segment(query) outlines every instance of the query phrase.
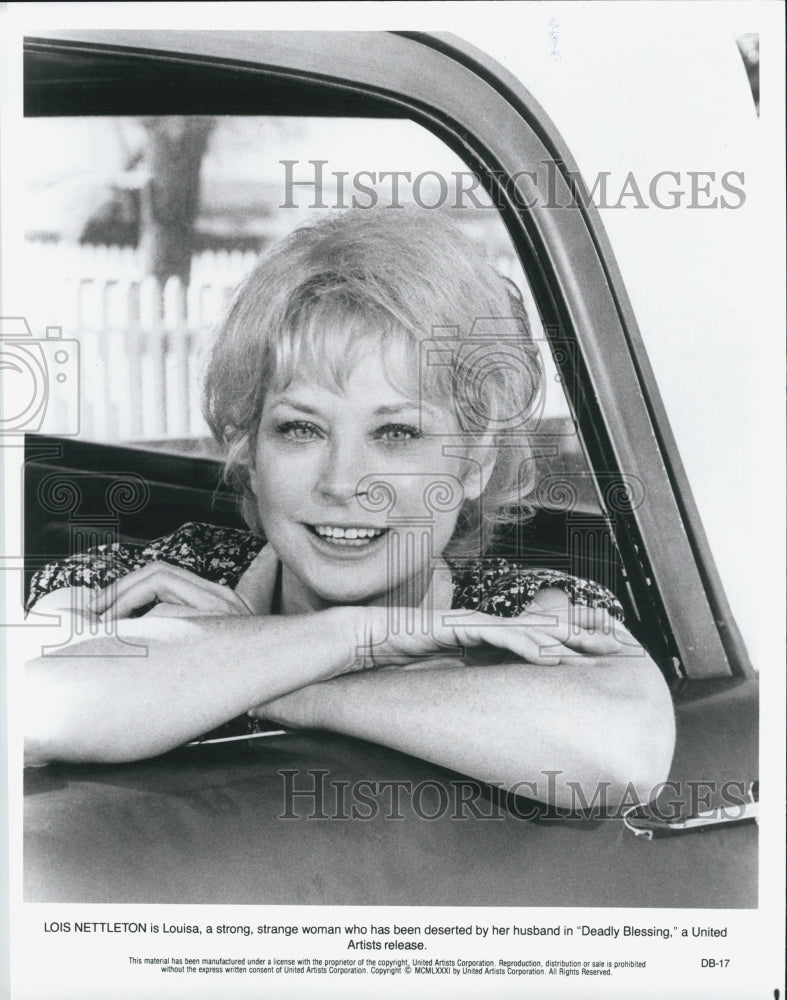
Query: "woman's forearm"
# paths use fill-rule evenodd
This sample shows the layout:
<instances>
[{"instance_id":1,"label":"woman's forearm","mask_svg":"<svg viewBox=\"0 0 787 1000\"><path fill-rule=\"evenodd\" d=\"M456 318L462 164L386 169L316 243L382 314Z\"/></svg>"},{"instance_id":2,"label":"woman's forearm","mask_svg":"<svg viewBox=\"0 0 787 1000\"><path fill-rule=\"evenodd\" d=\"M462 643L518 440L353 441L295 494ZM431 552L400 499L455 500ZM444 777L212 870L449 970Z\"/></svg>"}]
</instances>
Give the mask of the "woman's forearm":
<instances>
[{"instance_id":1,"label":"woman's forearm","mask_svg":"<svg viewBox=\"0 0 787 1000\"><path fill-rule=\"evenodd\" d=\"M578 658L577 663L548 667L519 663L490 666L447 666L443 669L388 670L348 676L301 690L260 709L259 714L284 722L308 724L379 743L534 798L569 807L590 801L601 790L610 804L635 796L646 800L656 785L667 778L674 742L674 722L670 697L660 672L645 654L596 660Z\"/></svg>"},{"instance_id":2,"label":"woman's forearm","mask_svg":"<svg viewBox=\"0 0 787 1000\"><path fill-rule=\"evenodd\" d=\"M32 661L27 668L28 707L26 757L31 764L55 760L114 762L151 757L181 744L246 711L251 706L355 668L352 635L341 608L306 616L270 617L145 618L115 622L116 635L79 642Z\"/></svg>"}]
</instances>

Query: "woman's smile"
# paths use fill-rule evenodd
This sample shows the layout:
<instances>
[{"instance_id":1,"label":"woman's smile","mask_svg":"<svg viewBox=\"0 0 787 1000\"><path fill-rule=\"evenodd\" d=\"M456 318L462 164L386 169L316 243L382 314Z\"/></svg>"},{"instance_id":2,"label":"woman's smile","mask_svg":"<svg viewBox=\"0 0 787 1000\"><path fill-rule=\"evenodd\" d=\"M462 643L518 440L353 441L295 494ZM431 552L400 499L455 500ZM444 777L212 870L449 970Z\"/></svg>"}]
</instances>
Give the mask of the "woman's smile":
<instances>
[{"instance_id":1,"label":"woman's smile","mask_svg":"<svg viewBox=\"0 0 787 1000\"><path fill-rule=\"evenodd\" d=\"M380 528L361 526L349 526L320 524L305 526L315 533L320 540L339 546L367 547L380 538L387 532L387 528Z\"/></svg>"}]
</instances>

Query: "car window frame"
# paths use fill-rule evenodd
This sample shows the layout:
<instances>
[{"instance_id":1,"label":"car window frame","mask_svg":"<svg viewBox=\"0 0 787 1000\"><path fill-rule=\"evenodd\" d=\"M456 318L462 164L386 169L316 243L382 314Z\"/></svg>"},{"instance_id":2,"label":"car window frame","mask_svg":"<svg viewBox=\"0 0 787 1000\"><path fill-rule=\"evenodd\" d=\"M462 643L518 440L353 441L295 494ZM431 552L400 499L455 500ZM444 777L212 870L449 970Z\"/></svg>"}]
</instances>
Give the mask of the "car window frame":
<instances>
[{"instance_id":1,"label":"car window frame","mask_svg":"<svg viewBox=\"0 0 787 1000\"><path fill-rule=\"evenodd\" d=\"M569 342L577 349L556 352L556 359L591 466L602 470L621 488L630 476L647 485L647 502L615 509L614 531L631 598L643 620L659 623L676 677L704 679L754 674L724 594L625 288L597 209L586 195L570 151L544 110L517 80L469 44L447 35L371 32L276 32L58 31L27 41L25 114L201 113L275 113L328 114L411 118L444 141L477 172L500 211L531 287L553 349ZM552 206L547 196L528 209L518 203L533 194L521 179L512 185L511 176L549 161L556 165ZM155 78L152 68L175 81L166 92L145 84ZM210 93L211 104L195 110L194 95ZM52 87L51 71L60 73L59 86Z\"/></svg>"}]
</instances>

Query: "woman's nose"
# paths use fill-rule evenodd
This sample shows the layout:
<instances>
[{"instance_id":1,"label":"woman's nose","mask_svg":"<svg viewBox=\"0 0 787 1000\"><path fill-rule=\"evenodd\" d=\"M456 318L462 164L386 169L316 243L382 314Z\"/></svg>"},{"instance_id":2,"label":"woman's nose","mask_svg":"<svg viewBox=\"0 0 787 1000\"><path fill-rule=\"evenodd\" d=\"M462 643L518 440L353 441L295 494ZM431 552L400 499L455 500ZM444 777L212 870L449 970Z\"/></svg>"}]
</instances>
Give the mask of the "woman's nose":
<instances>
[{"instance_id":1,"label":"woman's nose","mask_svg":"<svg viewBox=\"0 0 787 1000\"><path fill-rule=\"evenodd\" d=\"M360 481L369 472L363 443L353 437L332 442L331 447L326 450L317 486L321 494L332 502L345 503L356 496Z\"/></svg>"}]
</instances>

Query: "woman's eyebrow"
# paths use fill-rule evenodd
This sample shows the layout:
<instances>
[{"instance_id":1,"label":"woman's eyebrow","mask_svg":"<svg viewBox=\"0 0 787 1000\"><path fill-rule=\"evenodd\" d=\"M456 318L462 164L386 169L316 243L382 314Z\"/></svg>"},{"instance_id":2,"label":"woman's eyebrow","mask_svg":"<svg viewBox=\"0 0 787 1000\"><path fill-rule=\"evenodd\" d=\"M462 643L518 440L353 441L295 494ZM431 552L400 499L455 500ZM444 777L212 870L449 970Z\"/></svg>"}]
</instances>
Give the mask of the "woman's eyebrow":
<instances>
[{"instance_id":1,"label":"woman's eyebrow","mask_svg":"<svg viewBox=\"0 0 787 1000\"><path fill-rule=\"evenodd\" d=\"M275 409L284 406L292 408L312 415L316 415L320 412L317 408L289 397L281 397L272 404L271 409Z\"/></svg>"},{"instance_id":2,"label":"woman's eyebrow","mask_svg":"<svg viewBox=\"0 0 787 1000\"><path fill-rule=\"evenodd\" d=\"M373 412L373 416L391 416L399 413L434 409L429 404L415 400L409 400L399 403L393 403L376 407ZM283 396L278 399L272 404L271 409L282 407L289 407L311 415L317 415L321 412L319 408L291 397Z\"/></svg>"},{"instance_id":3,"label":"woman's eyebrow","mask_svg":"<svg viewBox=\"0 0 787 1000\"><path fill-rule=\"evenodd\" d=\"M419 402L414 400L404 402L397 404L385 405L378 407L374 410L374 415L385 416L393 415L405 411L419 410Z\"/></svg>"}]
</instances>

